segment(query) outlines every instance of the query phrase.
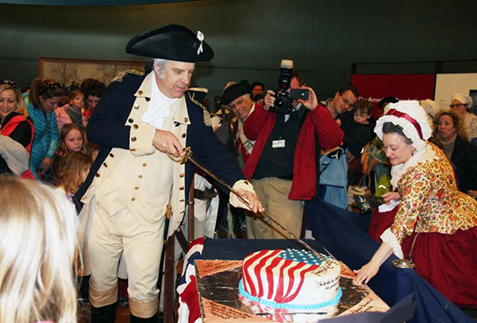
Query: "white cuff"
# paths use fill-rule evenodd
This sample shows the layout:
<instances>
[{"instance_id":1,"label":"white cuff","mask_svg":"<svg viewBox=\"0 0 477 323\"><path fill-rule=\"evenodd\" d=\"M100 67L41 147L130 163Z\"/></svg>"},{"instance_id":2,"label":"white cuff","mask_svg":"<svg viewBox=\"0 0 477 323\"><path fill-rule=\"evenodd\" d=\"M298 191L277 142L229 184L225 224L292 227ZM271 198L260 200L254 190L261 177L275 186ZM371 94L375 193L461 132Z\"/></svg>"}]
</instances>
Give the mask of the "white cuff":
<instances>
[{"instance_id":1,"label":"white cuff","mask_svg":"<svg viewBox=\"0 0 477 323\"><path fill-rule=\"evenodd\" d=\"M380 237L383 242L387 244L393 249L393 253L400 259L404 259L403 251L402 250L401 246L396 237L393 233L392 233L390 228L388 228Z\"/></svg>"},{"instance_id":2,"label":"white cuff","mask_svg":"<svg viewBox=\"0 0 477 323\"><path fill-rule=\"evenodd\" d=\"M399 200L400 201L391 200L391 201L385 204L383 204L379 205L378 210L382 213L390 211L394 209L401 201Z\"/></svg>"},{"instance_id":3,"label":"white cuff","mask_svg":"<svg viewBox=\"0 0 477 323\"><path fill-rule=\"evenodd\" d=\"M243 190L251 192L256 195L253 186L249 181L244 180L240 180L236 182L235 183L232 188L236 191L243 189ZM229 203L233 206L237 208L243 208L249 210L251 210L248 206L239 199L234 193L230 192Z\"/></svg>"}]
</instances>

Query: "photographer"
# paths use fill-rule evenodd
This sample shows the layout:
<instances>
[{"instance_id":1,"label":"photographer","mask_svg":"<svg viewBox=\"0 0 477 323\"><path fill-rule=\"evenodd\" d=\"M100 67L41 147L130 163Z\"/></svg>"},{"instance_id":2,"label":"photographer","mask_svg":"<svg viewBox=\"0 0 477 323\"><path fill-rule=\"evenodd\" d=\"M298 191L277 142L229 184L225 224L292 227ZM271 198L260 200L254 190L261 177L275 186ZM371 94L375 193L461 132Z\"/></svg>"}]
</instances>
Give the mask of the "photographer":
<instances>
[{"instance_id":1,"label":"photographer","mask_svg":"<svg viewBox=\"0 0 477 323\"><path fill-rule=\"evenodd\" d=\"M267 91L263 106L256 106L254 112L244 121L244 132L247 138L256 141L253 151L245 166L244 171L247 178L251 178L257 193L267 213L285 227L296 235L300 236L303 217L303 201L316 197L319 178L319 159L322 149L328 149L340 145L343 138L343 133L326 108L319 103L313 89L305 86L303 76L295 71L289 74L287 94L292 89L308 89L308 99L293 100L282 93L278 96L272 91ZM265 223L267 219L247 217L247 232L249 238L267 239L278 238L288 238L287 234L271 224ZM275 101L277 97L281 100L285 99L290 107L289 111L276 112Z\"/></svg>"}]
</instances>

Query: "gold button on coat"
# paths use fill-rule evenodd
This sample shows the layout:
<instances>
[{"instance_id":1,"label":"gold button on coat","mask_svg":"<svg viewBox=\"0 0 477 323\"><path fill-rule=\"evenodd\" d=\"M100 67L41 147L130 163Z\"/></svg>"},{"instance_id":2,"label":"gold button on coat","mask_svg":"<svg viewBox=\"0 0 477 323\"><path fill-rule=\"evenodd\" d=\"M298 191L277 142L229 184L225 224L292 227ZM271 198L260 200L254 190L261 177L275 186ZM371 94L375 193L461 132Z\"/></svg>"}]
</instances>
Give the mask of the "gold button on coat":
<instances>
[{"instance_id":1,"label":"gold button on coat","mask_svg":"<svg viewBox=\"0 0 477 323\"><path fill-rule=\"evenodd\" d=\"M142 166L145 167L147 166L147 163L143 163Z\"/></svg>"},{"instance_id":2,"label":"gold button on coat","mask_svg":"<svg viewBox=\"0 0 477 323\"><path fill-rule=\"evenodd\" d=\"M186 117L184 117L184 122L188 122L188 118Z\"/></svg>"},{"instance_id":3,"label":"gold button on coat","mask_svg":"<svg viewBox=\"0 0 477 323\"><path fill-rule=\"evenodd\" d=\"M128 121L129 123L133 123L135 121L131 118L129 118Z\"/></svg>"},{"instance_id":4,"label":"gold button on coat","mask_svg":"<svg viewBox=\"0 0 477 323\"><path fill-rule=\"evenodd\" d=\"M134 129L138 129L139 126L136 124L134 124L133 127Z\"/></svg>"},{"instance_id":5,"label":"gold button on coat","mask_svg":"<svg viewBox=\"0 0 477 323\"><path fill-rule=\"evenodd\" d=\"M134 142L138 139L136 137L132 137L131 140L133 142Z\"/></svg>"},{"instance_id":6,"label":"gold button on coat","mask_svg":"<svg viewBox=\"0 0 477 323\"><path fill-rule=\"evenodd\" d=\"M135 201L135 200L134 196L132 199L131 197L131 201Z\"/></svg>"},{"instance_id":7,"label":"gold button on coat","mask_svg":"<svg viewBox=\"0 0 477 323\"><path fill-rule=\"evenodd\" d=\"M185 138L186 136L185 132L183 135L182 133L182 138Z\"/></svg>"},{"instance_id":8,"label":"gold button on coat","mask_svg":"<svg viewBox=\"0 0 477 323\"><path fill-rule=\"evenodd\" d=\"M180 189L178 190L184 190L184 187L182 186L178 188Z\"/></svg>"},{"instance_id":9,"label":"gold button on coat","mask_svg":"<svg viewBox=\"0 0 477 323\"><path fill-rule=\"evenodd\" d=\"M179 174L180 177L182 178L186 175L183 173Z\"/></svg>"},{"instance_id":10,"label":"gold button on coat","mask_svg":"<svg viewBox=\"0 0 477 323\"><path fill-rule=\"evenodd\" d=\"M141 178L139 179L143 178L143 175L138 175L138 178Z\"/></svg>"},{"instance_id":11,"label":"gold button on coat","mask_svg":"<svg viewBox=\"0 0 477 323\"><path fill-rule=\"evenodd\" d=\"M114 154L112 153L110 153L109 156L113 158L114 158Z\"/></svg>"}]
</instances>

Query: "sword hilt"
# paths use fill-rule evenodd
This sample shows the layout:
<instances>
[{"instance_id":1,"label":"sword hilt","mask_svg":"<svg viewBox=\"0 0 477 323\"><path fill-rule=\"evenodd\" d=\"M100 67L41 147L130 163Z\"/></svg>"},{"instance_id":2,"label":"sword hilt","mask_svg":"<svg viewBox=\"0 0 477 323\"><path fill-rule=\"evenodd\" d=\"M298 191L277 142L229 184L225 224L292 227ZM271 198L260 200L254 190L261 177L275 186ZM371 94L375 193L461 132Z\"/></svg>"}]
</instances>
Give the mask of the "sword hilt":
<instances>
[{"instance_id":1,"label":"sword hilt","mask_svg":"<svg viewBox=\"0 0 477 323\"><path fill-rule=\"evenodd\" d=\"M192 151L190 147L185 147L183 156L176 157L168 153L167 152L167 156L172 160L180 164L185 164L188 160L197 167L213 178L216 181L238 197L246 206L250 208L250 202L246 199L237 191L227 183L205 167L192 157ZM259 212L262 216L267 218L289 235L290 237L294 239L321 260L324 261L327 260L309 245L286 228L268 214L264 212Z\"/></svg>"}]
</instances>

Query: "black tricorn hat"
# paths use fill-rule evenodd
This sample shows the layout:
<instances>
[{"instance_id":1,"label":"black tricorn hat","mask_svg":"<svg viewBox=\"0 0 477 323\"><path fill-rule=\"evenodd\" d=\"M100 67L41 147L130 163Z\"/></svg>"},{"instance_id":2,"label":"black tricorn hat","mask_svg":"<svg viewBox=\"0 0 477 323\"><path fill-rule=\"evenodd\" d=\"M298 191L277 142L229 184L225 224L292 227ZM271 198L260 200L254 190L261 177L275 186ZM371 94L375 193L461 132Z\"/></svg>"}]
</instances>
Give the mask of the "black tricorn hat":
<instances>
[{"instance_id":1,"label":"black tricorn hat","mask_svg":"<svg viewBox=\"0 0 477 323\"><path fill-rule=\"evenodd\" d=\"M227 105L229 104L237 98L245 94L250 93L250 85L248 81L249 80L242 80L241 82L233 84L227 87L224 91L221 98L220 103L222 105Z\"/></svg>"},{"instance_id":2,"label":"black tricorn hat","mask_svg":"<svg viewBox=\"0 0 477 323\"><path fill-rule=\"evenodd\" d=\"M205 42L203 34L199 31L197 35L184 26L171 24L165 27L143 33L132 38L128 43L126 47L126 52L130 54L141 56L171 60L185 62L194 62L210 61L214 55L212 48Z\"/></svg>"}]
</instances>

